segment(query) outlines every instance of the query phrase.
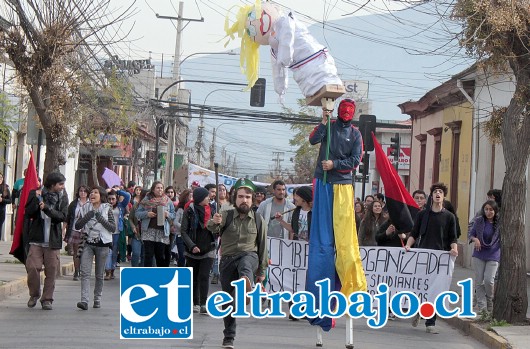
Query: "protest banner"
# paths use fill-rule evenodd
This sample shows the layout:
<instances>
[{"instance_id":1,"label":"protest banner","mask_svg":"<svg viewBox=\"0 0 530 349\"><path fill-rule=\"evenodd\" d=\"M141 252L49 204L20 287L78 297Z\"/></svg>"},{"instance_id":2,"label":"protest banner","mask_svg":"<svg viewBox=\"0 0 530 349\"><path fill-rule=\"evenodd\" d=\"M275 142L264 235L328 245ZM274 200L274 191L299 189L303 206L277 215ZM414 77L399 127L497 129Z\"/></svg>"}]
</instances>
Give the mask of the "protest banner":
<instances>
[{"instance_id":1,"label":"protest banner","mask_svg":"<svg viewBox=\"0 0 530 349\"><path fill-rule=\"evenodd\" d=\"M373 295L377 293L377 286L381 283L385 283L389 286L390 296L400 291L407 291L415 293L422 302L428 301L433 302L438 294L450 290L455 258L446 251L419 249L413 249L406 253L403 248L393 247L360 247L360 254L368 285L368 292ZM268 237L268 249L271 262L268 269L269 281L267 287L267 292L278 292L283 291L296 292L305 290L305 285L309 244L304 241L275 238Z\"/></svg>"}]
</instances>

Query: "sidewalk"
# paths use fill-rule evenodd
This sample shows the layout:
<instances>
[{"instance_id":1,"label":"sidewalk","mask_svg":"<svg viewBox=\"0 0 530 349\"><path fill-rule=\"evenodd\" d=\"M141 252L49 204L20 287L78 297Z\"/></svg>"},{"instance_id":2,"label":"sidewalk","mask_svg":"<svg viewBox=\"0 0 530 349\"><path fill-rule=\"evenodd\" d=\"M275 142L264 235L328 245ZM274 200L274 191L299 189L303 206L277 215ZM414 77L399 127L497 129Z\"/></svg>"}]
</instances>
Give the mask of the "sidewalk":
<instances>
[{"instance_id":1,"label":"sidewalk","mask_svg":"<svg viewBox=\"0 0 530 349\"><path fill-rule=\"evenodd\" d=\"M455 319L447 319L448 324L461 331L490 348L501 349L509 348L518 349L527 348L530 341L530 326L519 326L497 327L492 328L495 332L485 330L471 320ZM26 278L26 272L24 266L13 257L9 253L11 242L0 242L0 302L10 296L25 292L27 293ZM453 280L451 290L456 291L460 291L455 282L465 279L473 277L473 270L456 266L453 276ZM71 276L73 273L73 266L72 257L62 254L60 258L61 262L61 274ZM527 290L530 299L530 277L527 278ZM530 310L527 315L530 319Z\"/></svg>"},{"instance_id":2,"label":"sidewalk","mask_svg":"<svg viewBox=\"0 0 530 349\"><path fill-rule=\"evenodd\" d=\"M24 265L19 262L16 258L9 254L12 242L8 241L9 242L0 241L0 302L8 297L24 291L27 293L26 271ZM61 269L60 267L61 275L73 275L74 270L72 257L61 254L60 259Z\"/></svg>"},{"instance_id":3,"label":"sidewalk","mask_svg":"<svg viewBox=\"0 0 530 349\"><path fill-rule=\"evenodd\" d=\"M491 331L487 331L479 325L470 320L453 318L451 319L445 319L449 324L458 329L471 336L488 347L498 349L520 349L527 348L530 341L530 326L517 326L493 327ZM457 265L456 264L452 280L451 290L459 293L460 289L457 285L458 281L474 277L474 273L472 269L464 268ZM530 299L530 275L527 278L527 291L528 299ZM527 318L530 318L530 305L527 310Z\"/></svg>"}]
</instances>

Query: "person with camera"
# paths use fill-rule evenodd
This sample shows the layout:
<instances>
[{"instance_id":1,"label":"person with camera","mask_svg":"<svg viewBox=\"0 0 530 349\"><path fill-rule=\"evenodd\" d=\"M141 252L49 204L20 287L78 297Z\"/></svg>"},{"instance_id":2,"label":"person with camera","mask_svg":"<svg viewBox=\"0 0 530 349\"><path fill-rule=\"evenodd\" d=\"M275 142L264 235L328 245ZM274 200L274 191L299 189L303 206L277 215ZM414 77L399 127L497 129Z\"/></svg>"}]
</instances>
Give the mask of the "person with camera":
<instances>
[{"instance_id":1,"label":"person with camera","mask_svg":"<svg viewBox=\"0 0 530 349\"><path fill-rule=\"evenodd\" d=\"M215 256L215 237L213 233L207 229L207 224L211 216L211 208L209 204L210 199L208 190L199 186L193 192L193 202L185 210L182 217L181 228L181 232L186 248L185 254L186 258L186 265L193 268L193 290L194 312L203 314L207 314L206 307L206 301L208 296L209 286L209 274L213 264Z\"/></svg>"}]
</instances>

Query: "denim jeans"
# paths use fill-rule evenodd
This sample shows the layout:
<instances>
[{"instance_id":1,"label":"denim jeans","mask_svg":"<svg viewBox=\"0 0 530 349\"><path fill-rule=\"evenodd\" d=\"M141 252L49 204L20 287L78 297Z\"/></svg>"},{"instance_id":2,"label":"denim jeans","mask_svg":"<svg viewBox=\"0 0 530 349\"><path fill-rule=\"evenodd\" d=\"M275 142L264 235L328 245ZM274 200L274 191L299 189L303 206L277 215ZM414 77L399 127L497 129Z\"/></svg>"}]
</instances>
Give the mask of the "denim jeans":
<instances>
[{"instance_id":1,"label":"denim jeans","mask_svg":"<svg viewBox=\"0 0 530 349\"><path fill-rule=\"evenodd\" d=\"M112 253L109 253L108 257L107 258L105 269L108 270L113 270L116 268L119 249L119 237L120 235L121 234L117 233L112 235Z\"/></svg>"},{"instance_id":2,"label":"denim jeans","mask_svg":"<svg viewBox=\"0 0 530 349\"><path fill-rule=\"evenodd\" d=\"M475 274L475 294L477 307L479 312L483 310L491 311L493 306L494 286L495 277L499 263L496 261L485 261L474 256L472 259L472 264Z\"/></svg>"},{"instance_id":3,"label":"denim jeans","mask_svg":"<svg viewBox=\"0 0 530 349\"><path fill-rule=\"evenodd\" d=\"M251 282L254 280L254 274L258 267L258 256L256 252L243 252L233 256L222 256L219 267L220 271L220 278L222 291L229 293L234 297L234 288L231 284L232 281L240 279L244 276L248 277ZM234 338L236 334L236 320L230 315L223 318L225 328L223 332L225 338ZM225 309L232 303L223 304L222 308Z\"/></svg>"},{"instance_id":4,"label":"denim jeans","mask_svg":"<svg viewBox=\"0 0 530 349\"><path fill-rule=\"evenodd\" d=\"M80 270L81 284L81 301L88 303L90 299L89 295L90 289L90 279L92 267L92 262L95 256L95 278L94 301L100 301L102 293L105 267L105 261L109 253L111 253L110 249L106 246L102 247L86 244L85 245L81 258Z\"/></svg>"},{"instance_id":5,"label":"denim jeans","mask_svg":"<svg viewBox=\"0 0 530 349\"><path fill-rule=\"evenodd\" d=\"M219 276L219 238L217 238L216 241L215 251L216 251L212 268L212 272L213 276Z\"/></svg>"},{"instance_id":6,"label":"denim jeans","mask_svg":"<svg viewBox=\"0 0 530 349\"><path fill-rule=\"evenodd\" d=\"M185 245L183 240L181 236L176 236L175 239L175 245L177 246L178 252L177 266L180 267L185 267L186 261L184 254L185 252Z\"/></svg>"},{"instance_id":7,"label":"denim jeans","mask_svg":"<svg viewBox=\"0 0 530 349\"><path fill-rule=\"evenodd\" d=\"M134 267L140 267L144 265L143 260L143 242L135 237L134 236L131 240L132 255L131 256L131 266Z\"/></svg>"},{"instance_id":8,"label":"denim jeans","mask_svg":"<svg viewBox=\"0 0 530 349\"><path fill-rule=\"evenodd\" d=\"M207 258L197 259L188 257L186 258L187 266L193 268L193 301L194 305L206 305L206 301L208 296L210 282L209 281L209 273L211 269L213 261L213 258Z\"/></svg>"},{"instance_id":9,"label":"denim jeans","mask_svg":"<svg viewBox=\"0 0 530 349\"><path fill-rule=\"evenodd\" d=\"M169 262L166 261L166 245L161 242L155 242L147 240L143 240L144 250L144 267L153 267L153 259L156 259L156 267L164 267L169 265Z\"/></svg>"}]
</instances>

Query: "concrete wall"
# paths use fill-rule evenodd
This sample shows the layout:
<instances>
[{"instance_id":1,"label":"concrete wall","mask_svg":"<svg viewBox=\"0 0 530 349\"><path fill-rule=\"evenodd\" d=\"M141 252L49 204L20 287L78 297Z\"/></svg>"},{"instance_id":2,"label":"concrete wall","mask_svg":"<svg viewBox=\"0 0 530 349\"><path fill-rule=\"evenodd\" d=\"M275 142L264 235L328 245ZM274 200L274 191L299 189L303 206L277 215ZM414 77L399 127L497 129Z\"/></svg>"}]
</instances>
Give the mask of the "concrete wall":
<instances>
[{"instance_id":1,"label":"concrete wall","mask_svg":"<svg viewBox=\"0 0 530 349\"><path fill-rule=\"evenodd\" d=\"M473 133L474 140L477 140L477 148L475 160L471 166L474 171L476 187L474 193L471 197L470 212L477 212L486 200L486 194L489 189L502 189L502 186L506 169L503 153L502 145L498 144L493 146L484 133L480 123L488 119L493 106L503 107L508 105L513 95L515 88L514 77L510 75L497 75L486 72L481 72L476 79L475 96L475 130ZM525 220L526 266L528 272L530 270L530 191L526 188L520 188L526 191L526 209ZM527 181L530 180L530 168L527 168Z\"/></svg>"}]
</instances>

